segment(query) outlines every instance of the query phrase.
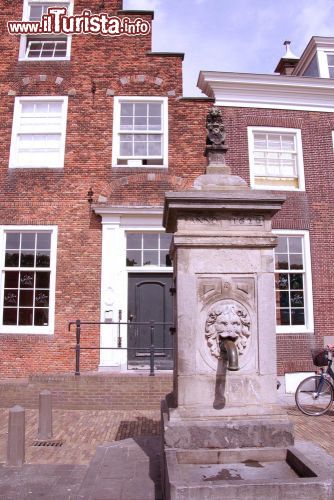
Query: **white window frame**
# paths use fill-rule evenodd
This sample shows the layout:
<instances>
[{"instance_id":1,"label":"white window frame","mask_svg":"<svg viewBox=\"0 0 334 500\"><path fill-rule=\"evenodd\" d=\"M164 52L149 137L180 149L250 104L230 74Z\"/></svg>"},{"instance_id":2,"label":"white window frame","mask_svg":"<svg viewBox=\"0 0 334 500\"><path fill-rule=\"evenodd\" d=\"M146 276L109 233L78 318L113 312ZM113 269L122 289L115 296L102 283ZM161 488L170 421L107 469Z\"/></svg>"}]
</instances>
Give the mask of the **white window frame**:
<instances>
[{"instance_id":1,"label":"white window frame","mask_svg":"<svg viewBox=\"0 0 334 500\"><path fill-rule=\"evenodd\" d=\"M40 225L34 226L27 225L9 226L0 226L0 246L1 272L0 281L1 285L0 294L0 333L9 334L33 334L54 335L55 319L55 296L56 274L57 250L57 246L58 226L44 226ZM50 277L49 314L49 326L23 326L3 325L3 312L4 290L4 272L6 236L6 232L41 232L46 231L52 232L51 233Z\"/></svg>"},{"instance_id":2,"label":"white window frame","mask_svg":"<svg viewBox=\"0 0 334 500\"><path fill-rule=\"evenodd\" d=\"M305 191L304 163L303 160L302 141L301 130L293 128L272 127L256 126L247 127L249 160L250 168L250 184L253 189L277 190L290 191ZM267 133L294 134L296 137L297 161L298 187L289 186L276 184L272 185L270 184L270 180L268 180L268 184L262 185L257 185L255 182L254 167L254 133L258 132Z\"/></svg>"},{"instance_id":3,"label":"white window frame","mask_svg":"<svg viewBox=\"0 0 334 500\"><path fill-rule=\"evenodd\" d=\"M10 153L9 168L33 168L31 169L48 168L55 169L64 167L65 148L66 138L67 113L68 105L68 96L30 96L28 97L16 97L15 99L13 121ZM58 165L51 165L46 164L42 166L39 165L35 167L28 165L26 166L18 164L17 156L18 148L18 136L20 132L19 127L21 112L21 102L30 102L52 101L60 101L63 103L62 108L61 140L60 143L60 160Z\"/></svg>"},{"instance_id":4,"label":"white window frame","mask_svg":"<svg viewBox=\"0 0 334 500\"><path fill-rule=\"evenodd\" d=\"M333 51L329 51L327 52L326 52L327 68L328 74L328 78L331 78L330 76L330 72L329 70L330 66L331 68L333 67L334 69L334 64L329 64L328 57L329 56L333 56L334 58L334 53ZM333 76L332 78L333 79Z\"/></svg>"},{"instance_id":5,"label":"white window frame","mask_svg":"<svg viewBox=\"0 0 334 500\"><path fill-rule=\"evenodd\" d=\"M273 233L278 236L297 236L302 237L303 254L305 267L304 274L304 303L305 325L276 325L276 333L279 334L285 334L306 333L313 334L314 332L313 296L311 258L309 231L303 230L278 230L274 229ZM283 269L281 273L285 273Z\"/></svg>"},{"instance_id":6,"label":"white window frame","mask_svg":"<svg viewBox=\"0 0 334 500\"><path fill-rule=\"evenodd\" d=\"M327 55L334 55L334 51L331 49L325 50L327 49L317 49L316 53L318 61L319 73L321 78L330 78L329 67Z\"/></svg>"},{"instance_id":7,"label":"white window frame","mask_svg":"<svg viewBox=\"0 0 334 500\"><path fill-rule=\"evenodd\" d=\"M29 36L25 35L21 35L20 39L19 56L19 61L34 61L32 62L41 61L59 61L70 60L71 53L72 35L66 35L67 41L67 53L65 57L60 57L42 58L36 57L38 58L27 57L26 53L27 49L27 42L28 38L34 38L34 35ZM64 4L64 6L68 6L68 16L73 15L74 5L74 0L24 0L23 4L23 8L22 21L29 21L30 7L31 4L47 4L49 3L51 7L55 4ZM48 39L48 35L42 35L44 34L36 36L37 39L44 38L46 42ZM50 40L57 35L51 35Z\"/></svg>"},{"instance_id":8,"label":"white window frame","mask_svg":"<svg viewBox=\"0 0 334 500\"><path fill-rule=\"evenodd\" d=\"M168 97L150 96L120 96L114 98L113 125L113 136L112 159L112 166L120 168L168 168ZM121 132L120 127L120 115L121 103L124 102L154 102L162 104L162 132L163 164L153 165L121 165L117 163L120 147L120 136Z\"/></svg>"},{"instance_id":9,"label":"white window frame","mask_svg":"<svg viewBox=\"0 0 334 500\"><path fill-rule=\"evenodd\" d=\"M169 273L173 273L173 262L171 266L161 266L153 264L154 265L136 266L127 266L125 261L125 267L128 273ZM124 234L125 240L125 259L127 258L127 234L157 234L166 233L165 228L146 228L148 227L138 228L137 227L133 229L127 227Z\"/></svg>"}]
</instances>

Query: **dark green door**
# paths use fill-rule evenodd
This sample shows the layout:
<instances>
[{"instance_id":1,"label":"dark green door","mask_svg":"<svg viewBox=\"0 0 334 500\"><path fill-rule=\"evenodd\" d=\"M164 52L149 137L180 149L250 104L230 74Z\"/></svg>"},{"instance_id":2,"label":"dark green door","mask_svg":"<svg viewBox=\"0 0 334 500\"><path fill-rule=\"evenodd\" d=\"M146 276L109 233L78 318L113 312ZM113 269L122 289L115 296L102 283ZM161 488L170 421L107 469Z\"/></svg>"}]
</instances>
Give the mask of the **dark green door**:
<instances>
[{"instance_id":1,"label":"dark green door","mask_svg":"<svg viewBox=\"0 0 334 500\"><path fill-rule=\"evenodd\" d=\"M128 311L129 317L134 323L128 327L128 347L131 348L128 352L128 364L130 368L148 368L150 363L149 352L151 341L151 330L149 325L136 325L136 322L148 322L152 321L160 323L167 323L164 325L155 325L154 332L154 344L157 349L155 360L155 367L158 369L172 369L172 351L167 349L172 347L172 337L170 333L170 328L172 325L172 297L169 290L172 286L172 275L168 273L158 273L154 274L142 273L130 273L128 287Z\"/></svg>"}]
</instances>

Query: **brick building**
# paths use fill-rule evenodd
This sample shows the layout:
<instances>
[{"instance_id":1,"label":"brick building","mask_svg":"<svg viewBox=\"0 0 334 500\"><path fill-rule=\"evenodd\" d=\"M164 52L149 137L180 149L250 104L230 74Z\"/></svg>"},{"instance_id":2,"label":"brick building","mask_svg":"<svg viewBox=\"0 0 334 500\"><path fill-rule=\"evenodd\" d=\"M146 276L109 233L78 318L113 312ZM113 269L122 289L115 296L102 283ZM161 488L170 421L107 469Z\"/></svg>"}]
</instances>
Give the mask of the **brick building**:
<instances>
[{"instance_id":1,"label":"brick building","mask_svg":"<svg viewBox=\"0 0 334 500\"><path fill-rule=\"evenodd\" d=\"M212 99L182 99L182 54L151 52L151 34L134 36L74 35L70 37L12 36L7 33L7 20L39 19L52 1L27 0L1 1L1 21L2 43L1 81L2 147L1 158L1 244L2 274L0 343L1 347L1 375L7 377L25 376L34 373L74 371L75 330L68 332L68 321L79 319L90 321L118 320L120 310L124 321L130 316L143 321L145 312L128 309L128 281L130 306L136 308L138 295L146 294L145 305L159 314L149 319L170 321L171 264L168 257L169 239L162 232L162 207L165 190L188 188L204 168L205 118ZM56 5L65 5L71 13L81 14L84 9L152 22L154 12L122 11L122 0L59 0ZM81 370L128 367L126 351L91 350L82 353ZM82 346L117 346L118 328L96 326L83 328ZM131 328L129 346L148 345L148 333ZM171 344L168 326L155 333L164 347ZM129 351L132 365L147 365L147 360ZM123 348L127 341L127 330L122 326ZM171 366L170 360L161 355L161 365Z\"/></svg>"},{"instance_id":2,"label":"brick building","mask_svg":"<svg viewBox=\"0 0 334 500\"><path fill-rule=\"evenodd\" d=\"M332 287L334 276L332 263L334 258L332 225L334 192L331 180L334 164L334 38L313 37L300 58L295 57L286 41L286 53L279 62L273 75L208 72L201 72L198 85L207 96L215 98L216 105L223 107L229 148L228 160L233 170L247 180L252 188L285 191L287 198L282 210L274 219L274 229L278 236L278 245L275 251L278 368L279 375L296 372L314 370L310 355L310 348L323 345L334 340L331 325L331 305L333 301Z\"/></svg>"},{"instance_id":3,"label":"brick building","mask_svg":"<svg viewBox=\"0 0 334 500\"><path fill-rule=\"evenodd\" d=\"M73 372L75 335L68 331L68 322L78 319L89 321L145 321L172 322L171 298L172 268L168 252L170 238L161 227L164 191L190 189L195 178L205 170L205 118L212 104L223 106L229 150L227 160L235 173L243 176L254 189L285 190L288 198L281 213L274 219L279 242L276 252L277 268L278 367L281 374L311 369L310 346L323 345L325 336L331 336L333 236L329 226L333 217L331 169L334 165L333 146L334 117L333 78L334 39L313 38L300 59L288 52L276 69L282 75L261 75L201 72L198 85L207 96L202 98L182 98L182 53L152 53L151 34L113 37L91 34L67 36L8 35L6 23L10 20L38 20L50 5L66 6L69 13L80 14L84 9L153 22L153 12L123 11L122 0L1 0L2 58L0 66L2 133L0 164L1 211L0 215L1 309L0 320L1 376L20 377L35 373ZM132 350L86 350L81 357L81 370L125 370L147 366L146 348L150 340L150 330L143 326L107 325L84 325L82 336L82 346L117 347L119 339ZM161 350L156 362L158 368L171 368L169 325L155 327L156 343Z\"/></svg>"}]
</instances>

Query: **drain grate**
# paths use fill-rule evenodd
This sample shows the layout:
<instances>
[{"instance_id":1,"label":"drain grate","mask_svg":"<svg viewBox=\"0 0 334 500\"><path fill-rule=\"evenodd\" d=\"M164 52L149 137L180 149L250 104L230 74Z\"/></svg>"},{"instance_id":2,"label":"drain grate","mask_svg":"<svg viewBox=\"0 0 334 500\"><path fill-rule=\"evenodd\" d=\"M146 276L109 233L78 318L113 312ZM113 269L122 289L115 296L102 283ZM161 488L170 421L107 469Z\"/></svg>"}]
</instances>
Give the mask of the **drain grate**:
<instances>
[{"instance_id":1,"label":"drain grate","mask_svg":"<svg viewBox=\"0 0 334 500\"><path fill-rule=\"evenodd\" d=\"M39 447L61 447L64 443L64 441L60 440L55 440L41 441L37 440L33 442L32 446Z\"/></svg>"}]
</instances>

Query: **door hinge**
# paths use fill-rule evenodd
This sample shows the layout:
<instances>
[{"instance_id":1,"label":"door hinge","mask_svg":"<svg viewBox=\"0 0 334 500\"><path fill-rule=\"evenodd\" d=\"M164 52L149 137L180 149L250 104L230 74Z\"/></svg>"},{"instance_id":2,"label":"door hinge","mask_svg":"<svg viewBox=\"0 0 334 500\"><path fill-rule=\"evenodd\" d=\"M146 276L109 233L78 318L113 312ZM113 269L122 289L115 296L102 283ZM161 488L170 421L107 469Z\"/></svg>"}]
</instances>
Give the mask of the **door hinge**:
<instances>
[{"instance_id":1,"label":"door hinge","mask_svg":"<svg viewBox=\"0 0 334 500\"><path fill-rule=\"evenodd\" d=\"M174 296L176 293L176 288L175 287L171 287L170 290L169 289L171 295Z\"/></svg>"}]
</instances>

